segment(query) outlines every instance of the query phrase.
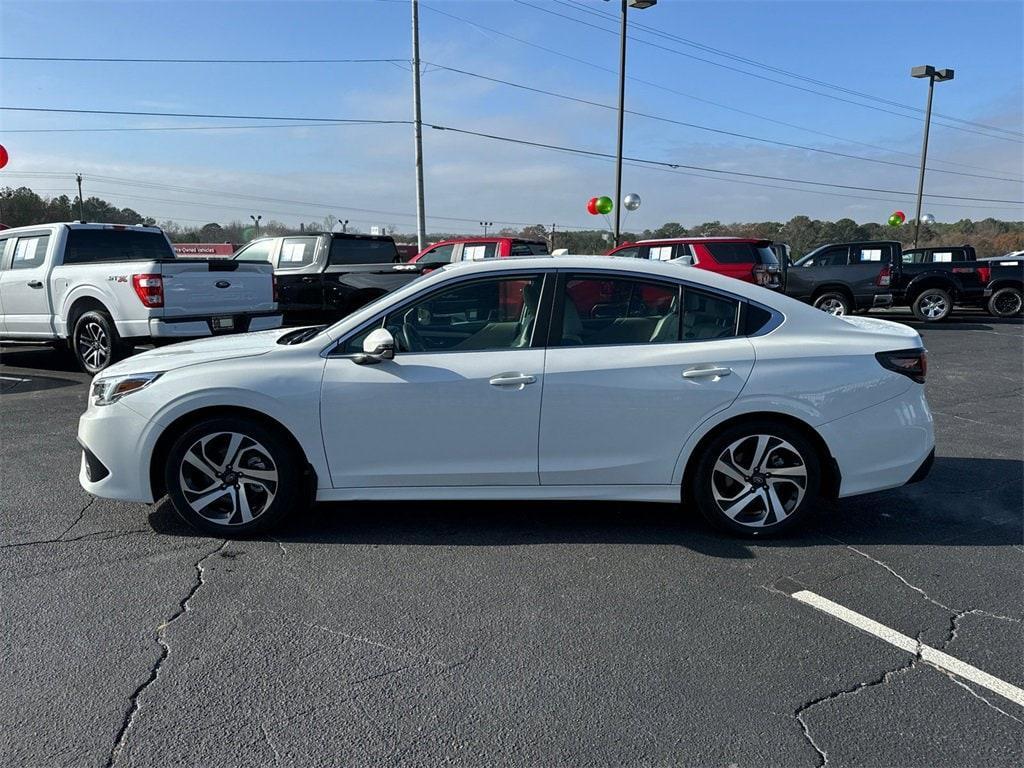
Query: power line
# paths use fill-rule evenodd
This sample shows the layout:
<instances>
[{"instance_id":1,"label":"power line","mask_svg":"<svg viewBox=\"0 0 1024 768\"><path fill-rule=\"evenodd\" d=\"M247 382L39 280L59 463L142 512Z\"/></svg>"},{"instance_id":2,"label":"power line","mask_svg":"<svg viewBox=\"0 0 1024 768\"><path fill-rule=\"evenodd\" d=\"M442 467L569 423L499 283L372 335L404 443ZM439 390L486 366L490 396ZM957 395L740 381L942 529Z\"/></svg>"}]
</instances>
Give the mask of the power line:
<instances>
[{"instance_id":1,"label":"power line","mask_svg":"<svg viewBox=\"0 0 1024 768\"><path fill-rule=\"evenodd\" d=\"M11 111L46 113L90 114L128 116L194 118L207 119L275 120L279 121L348 124L383 124L410 125L412 120L360 119L250 115L232 115L220 114L140 111L84 109L58 108L37 108L0 106L0 110Z\"/></svg>"},{"instance_id":2,"label":"power line","mask_svg":"<svg viewBox=\"0 0 1024 768\"><path fill-rule=\"evenodd\" d=\"M826 81L820 80L711 46L634 21L629 25L635 29L639 29L649 34L674 41L730 59L769 70L785 76L844 92L851 95L923 114L923 109ZM615 15L597 8L585 7L577 0L554 0L563 6L571 7L578 12L600 16L611 21L619 21ZM1001 132L1019 136L1024 135L1017 131L976 122L950 115L933 112L933 115L987 130Z\"/></svg>"},{"instance_id":3,"label":"power line","mask_svg":"<svg viewBox=\"0 0 1024 768\"><path fill-rule=\"evenodd\" d=\"M362 58L353 58L265 59L229 59L185 58L136 58L104 57L0 56L0 60L15 61L90 63L148 63L171 64L357 64L380 63L408 63L408 59Z\"/></svg>"},{"instance_id":4,"label":"power line","mask_svg":"<svg viewBox=\"0 0 1024 768\"><path fill-rule=\"evenodd\" d=\"M627 79L661 91L740 114L830 139L886 152L917 158L916 154L829 133L788 122L705 98L631 75L627 75ZM443 16L456 20L489 33L510 39L523 45L540 50L558 57L608 73L617 74L617 70L560 51L448 12L421 2L421 7ZM953 161L935 159L934 162L977 170L999 173L998 170L971 165ZM381 2L389 2L393 0L377 0Z\"/></svg>"},{"instance_id":5,"label":"power line","mask_svg":"<svg viewBox=\"0 0 1024 768\"><path fill-rule=\"evenodd\" d=\"M174 131L212 131L266 129L312 127L343 127L373 124L359 121L343 122L332 122L242 125L205 126L171 126L149 127L111 127L89 128L44 128L22 129L4 129L3 133L61 133L116 132L151 132Z\"/></svg>"},{"instance_id":6,"label":"power line","mask_svg":"<svg viewBox=\"0 0 1024 768\"><path fill-rule=\"evenodd\" d=\"M677 55L782 86L837 101L923 123L923 118L898 112L878 106L867 104L830 93L790 83L759 73L735 67L698 56L647 40L639 39L632 35L627 35L628 39ZM552 9L534 5L524 0L513 0L518 4L610 34L618 36L619 32L611 29L560 13ZM932 124L989 138L1024 144L1024 136L1001 136L961 126L941 122L933 119Z\"/></svg>"},{"instance_id":7,"label":"power line","mask_svg":"<svg viewBox=\"0 0 1024 768\"><path fill-rule=\"evenodd\" d=\"M826 182L718 169L688 164L631 157L632 161L657 166L680 169L697 170L716 174L797 183L823 187L892 194L905 195L909 192ZM0 106L0 110L58 113L87 114L140 115L170 117L207 117L223 119L256 119L327 122L334 121L344 123L354 122L349 119L327 118L287 118L263 116L202 115L192 113L148 112L46 108L29 108ZM577 154L583 156L614 157L610 154L579 148L567 147L441 125L424 123L434 130L445 131L510 143ZM976 202L990 202L1022 205L1022 201L925 193L925 197ZM412 121L392 120L363 120L358 122L373 124L395 124L408 125Z\"/></svg>"},{"instance_id":8,"label":"power line","mask_svg":"<svg viewBox=\"0 0 1024 768\"><path fill-rule=\"evenodd\" d=\"M709 132L790 148L819 153L850 159L918 170L918 166L911 164L866 157L842 152L781 141L712 127L653 114L630 110L625 110L626 114ZM439 64L430 62L435 68L543 95L610 110L617 111L616 106L552 91ZM1024 183L1024 180L962 172L929 167L930 171L977 178L1018 183Z\"/></svg>"}]
</instances>

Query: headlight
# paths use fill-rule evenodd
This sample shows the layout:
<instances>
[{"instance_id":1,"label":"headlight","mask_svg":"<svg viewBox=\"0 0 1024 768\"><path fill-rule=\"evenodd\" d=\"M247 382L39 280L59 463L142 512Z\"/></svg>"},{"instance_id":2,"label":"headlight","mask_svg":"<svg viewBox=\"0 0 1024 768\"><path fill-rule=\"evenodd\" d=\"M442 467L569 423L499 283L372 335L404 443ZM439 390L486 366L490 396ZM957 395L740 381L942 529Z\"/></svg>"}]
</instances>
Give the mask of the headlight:
<instances>
[{"instance_id":1,"label":"headlight","mask_svg":"<svg viewBox=\"0 0 1024 768\"><path fill-rule=\"evenodd\" d=\"M152 372L96 379L93 383L91 393L94 404L99 406L108 405L127 395L137 391L149 385L161 376L163 372Z\"/></svg>"}]
</instances>

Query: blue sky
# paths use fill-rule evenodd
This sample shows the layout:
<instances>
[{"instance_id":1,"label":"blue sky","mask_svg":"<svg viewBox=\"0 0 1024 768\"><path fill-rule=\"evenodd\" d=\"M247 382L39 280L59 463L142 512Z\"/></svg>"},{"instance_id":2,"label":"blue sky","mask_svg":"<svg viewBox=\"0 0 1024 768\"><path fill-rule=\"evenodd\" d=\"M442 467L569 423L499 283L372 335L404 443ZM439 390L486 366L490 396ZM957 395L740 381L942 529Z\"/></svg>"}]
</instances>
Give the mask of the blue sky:
<instances>
[{"instance_id":1,"label":"blue sky","mask_svg":"<svg viewBox=\"0 0 1024 768\"><path fill-rule=\"evenodd\" d=\"M956 69L956 80L936 86L935 112L1014 133L960 124L964 131L933 124L930 154L935 169L1020 179L1024 174L1022 110L1024 4L1017 2L707 2L663 0L649 10L631 13L630 72L627 109L746 135L912 166L865 162L729 136L631 115L626 120L626 156L739 172L898 191L914 190L922 124L910 111L797 79L644 30L640 25L724 52L910 106L923 108L926 83L909 77L910 66L927 63ZM261 121L32 113L0 111L0 140L11 154L0 185L27 184L47 195L73 191L73 172L83 172L87 191L148 215L187 223L248 218L250 212L290 223L339 215L363 227L382 223L412 232L414 204L411 127L403 125L305 126L176 131L21 133L25 129L144 128L253 125ZM321 2L4 2L0 6L0 48L5 56L209 58L409 58L410 44L407 0ZM407 64L147 64L2 61L0 65L0 104L6 106L305 117L408 120L411 115L411 77ZM423 60L608 105L617 99L617 4L594 0L421 0L421 43ZM584 212L586 199L614 191L612 162L426 129L428 229L474 231L478 220L570 226L604 225ZM680 221L789 219L792 215L883 221L894 208L912 208L912 196L746 179L770 187L627 165L623 191L640 193L645 203L626 223L632 230ZM518 89L428 66L423 78L424 121L532 141L610 153L615 147L615 111ZM926 189L939 195L1024 200L1022 184L930 171ZM1022 206L933 198L924 206L942 222L968 217L1024 218ZM855 105L799 90L794 85L849 98ZM780 82L769 82L725 67L755 71Z\"/></svg>"}]
</instances>

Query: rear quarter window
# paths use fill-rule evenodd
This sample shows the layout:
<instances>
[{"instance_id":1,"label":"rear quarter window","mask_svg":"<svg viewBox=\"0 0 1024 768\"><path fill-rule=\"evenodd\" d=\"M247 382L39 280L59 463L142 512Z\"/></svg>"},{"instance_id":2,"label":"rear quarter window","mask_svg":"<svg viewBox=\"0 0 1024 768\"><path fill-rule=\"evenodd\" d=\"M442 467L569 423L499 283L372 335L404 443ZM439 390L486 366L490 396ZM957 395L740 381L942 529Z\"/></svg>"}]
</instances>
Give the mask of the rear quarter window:
<instances>
[{"instance_id":1,"label":"rear quarter window","mask_svg":"<svg viewBox=\"0 0 1024 768\"><path fill-rule=\"evenodd\" d=\"M705 243L703 244L717 263L730 264L740 263L745 264L760 263L754 245L749 243ZM773 253L772 255L772 263L777 263Z\"/></svg>"},{"instance_id":2,"label":"rear quarter window","mask_svg":"<svg viewBox=\"0 0 1024 768\"><path fill-rule=\"evenodd\" d=\"M72 229L68 231L63 264L74 264L113 261L134 261L168 259L175 259L175 253L163 233L126 230Z\"/></svg>"}]
</instances>

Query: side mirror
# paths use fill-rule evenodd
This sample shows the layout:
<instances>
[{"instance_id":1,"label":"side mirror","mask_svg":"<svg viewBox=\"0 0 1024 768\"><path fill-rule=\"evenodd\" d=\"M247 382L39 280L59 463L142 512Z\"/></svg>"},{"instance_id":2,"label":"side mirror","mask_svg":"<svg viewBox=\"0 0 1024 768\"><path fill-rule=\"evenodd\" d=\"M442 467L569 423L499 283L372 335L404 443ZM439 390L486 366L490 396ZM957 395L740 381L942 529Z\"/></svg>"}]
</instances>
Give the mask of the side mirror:
<instances>
[{"instance_id":1,"label":"side mirror","mask_svg":"<svg viewBox=\"0 0 1024 768\"><path fill-rule=\"evenodd\" d=\"M377 364L384 360L390 360L394 358L396 344L393 336L387 329L379 328L370 333L363 341L363 353L355 357L354 361L358 364Z\"/></svg>"}]
</instances>

